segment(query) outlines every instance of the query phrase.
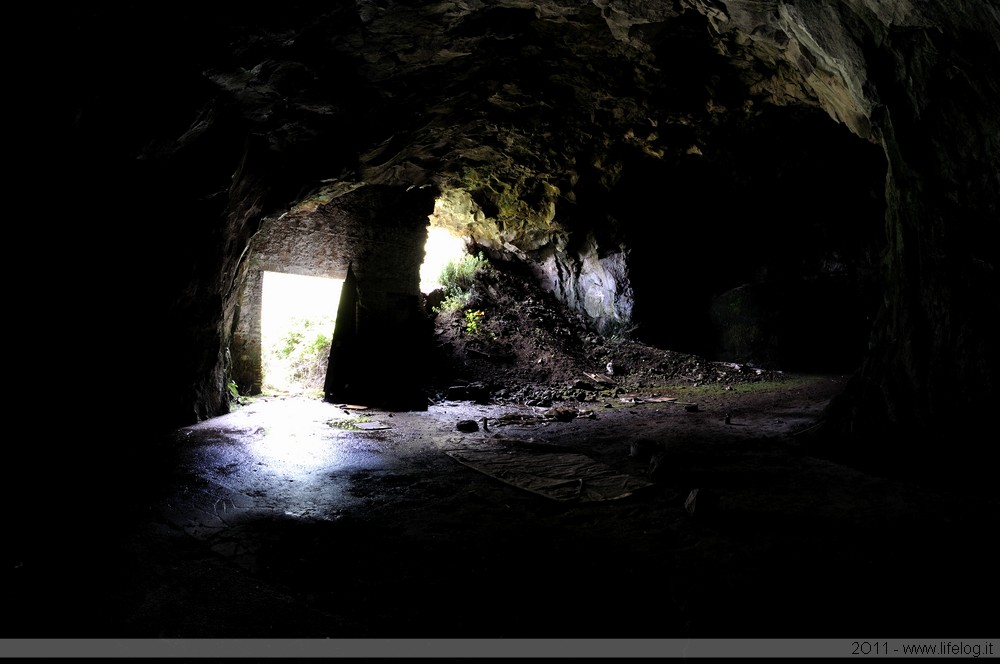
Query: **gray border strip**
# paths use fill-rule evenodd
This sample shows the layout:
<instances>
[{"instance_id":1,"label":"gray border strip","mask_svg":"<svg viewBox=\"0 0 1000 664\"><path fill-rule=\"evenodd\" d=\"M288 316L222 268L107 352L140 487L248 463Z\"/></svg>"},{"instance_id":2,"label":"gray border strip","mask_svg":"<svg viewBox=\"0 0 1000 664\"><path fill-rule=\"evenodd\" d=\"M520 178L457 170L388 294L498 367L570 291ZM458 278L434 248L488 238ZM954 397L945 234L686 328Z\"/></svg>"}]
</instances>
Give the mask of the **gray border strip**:
<instances>
[{"instance_id":1,"label":"gray border strip","mask_svg":"<svg viewBox=\"0 0 1000 664\"><path fill-rule=\"evenodd\" d=\"M276 657L475 658L534 657L575 658L701 658L706 657L749 658L936 657L999 658L1000 639L596 639L223 639L0 639L0 657L92 657L115 658L156 657L174 658L207 657Z\"/></svg>"}]
</instances>

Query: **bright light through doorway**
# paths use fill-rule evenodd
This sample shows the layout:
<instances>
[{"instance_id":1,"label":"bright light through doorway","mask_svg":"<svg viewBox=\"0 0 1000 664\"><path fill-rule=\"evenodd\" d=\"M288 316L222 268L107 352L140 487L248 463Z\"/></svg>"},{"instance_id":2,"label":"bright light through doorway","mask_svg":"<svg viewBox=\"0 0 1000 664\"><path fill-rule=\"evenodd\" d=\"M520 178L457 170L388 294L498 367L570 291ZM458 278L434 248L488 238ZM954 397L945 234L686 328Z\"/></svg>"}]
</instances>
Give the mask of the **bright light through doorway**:
<instances>
[{"instance_id":1,"label":"bright light through doorway","mask_svg":"<svg viewBox=\"0 0 1000 664\"><path fill-rule=\"evenodd\" d=\"M425 260L420 269L420 289L422 293L427 294L440 287L439 278L443 269L449 262L461 260L468 253L465 242L463 239L452 234L444 228L430 227L428 231L428 237L425 247Z\"/></svg>"},{"instance_id":2,"label":"bright light through doorway","mask_svg":"<svg viewBox=\"0 0 1000 664\"><path fill-rule=\"evenodd\" d=\"M294 394L322 393L326 370L343 280L265 271L263 278L261 326L263 384L263 393Z\"/></svg>"}]
</instances>

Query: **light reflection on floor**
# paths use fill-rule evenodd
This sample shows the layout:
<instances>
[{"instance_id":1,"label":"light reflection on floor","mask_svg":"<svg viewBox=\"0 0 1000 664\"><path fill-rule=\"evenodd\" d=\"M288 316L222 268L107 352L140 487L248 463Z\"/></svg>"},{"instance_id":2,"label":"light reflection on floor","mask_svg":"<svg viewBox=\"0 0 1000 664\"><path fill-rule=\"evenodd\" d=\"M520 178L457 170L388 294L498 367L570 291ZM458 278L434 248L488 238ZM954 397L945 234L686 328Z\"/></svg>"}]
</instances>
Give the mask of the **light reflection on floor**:
<instances>
[{"instance_id":1,"label":"light reflection on floor","mask_svg":"<svg viewBox=\"0 0 1000 664\"><path fill-rule=\"evenodd\" d=\"M287 398L260 398L228 414L188 427L182 431L186 444L184 466L208 485L203 495L172 502L187 504L191 513L212 512L206 505L215 505L221 495L230 503L301 517L326 518L358 503L351 492L352 478L359 470L378 470L392 465L393 459L382 452L383 443L368 433L330 425L357 417L340 407L313 398L291 397Z\"/></svg>"}]
</instances>

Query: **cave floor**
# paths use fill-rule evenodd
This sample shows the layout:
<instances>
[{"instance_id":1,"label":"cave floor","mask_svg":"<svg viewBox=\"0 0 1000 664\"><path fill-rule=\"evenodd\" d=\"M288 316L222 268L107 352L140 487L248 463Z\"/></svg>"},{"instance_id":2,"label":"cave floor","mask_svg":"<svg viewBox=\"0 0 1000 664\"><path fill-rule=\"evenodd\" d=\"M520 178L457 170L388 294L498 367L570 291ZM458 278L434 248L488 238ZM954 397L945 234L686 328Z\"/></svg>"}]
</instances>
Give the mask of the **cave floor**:
<instances>
[{"instance_id":1,"label":"cave floor","mask_svg":"<svg viewBox=\"0 0 1000 664\"><path fill-rule=\"evenodd\" d=\"M677 402L622 398L573 405L579 415L563 421L538 417L545 409L443 400L422 413L351 409L302 397L257 399L231 413L178 431L158 448L160 471L99 517L117 533L73 580L22 565L16 584L27 598L7 630L24 637L251 638L599 638L850 638L983 636L996 626L975 598L989 596L999 580L995 563L989 559L999 511L996 497L978 486L942 485L881 474L814 455L802 441L844 379L837 376L806 376L777 385L742 386L678 394ZM649 483L628 496L601 501L558 500L519 488L459 463L446 451L487 448L506 441L565 447L623 475ZM631 454L637 440L652 441L662 453L655 476L646 457ZM463 419L479 420L479 430L465 433L455 426ZM82 555L88 542L69 542L66 556ZM693 489L700 490L693 511L686 503Z\"/></svg>"}]
</instances>

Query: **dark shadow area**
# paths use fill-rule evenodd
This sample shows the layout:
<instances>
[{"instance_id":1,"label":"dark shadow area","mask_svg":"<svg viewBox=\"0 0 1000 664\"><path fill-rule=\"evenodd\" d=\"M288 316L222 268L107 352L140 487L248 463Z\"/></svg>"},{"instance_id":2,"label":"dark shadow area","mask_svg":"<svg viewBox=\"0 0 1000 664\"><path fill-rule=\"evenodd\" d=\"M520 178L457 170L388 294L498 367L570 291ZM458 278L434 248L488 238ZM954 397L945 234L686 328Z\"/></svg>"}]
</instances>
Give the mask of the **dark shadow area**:
<instances>
[{"instance_id":1,"label":"dark shadow area","mask_svg":"<svg viewBox=\"0 0 1000 664\"><path fill-rule=\"evenodd\" d=\"M717 147L708 155L690 155L675 163L635 159L613 193L613 209L635 225L629 230L639 338L651 344L720 359L794 371L853 371L863 358L881 297L879 261L883 248L885 159L878 147L860 140L819 112L771 108L757 116L720 127Z\"/></svg>"}]
</instances>

